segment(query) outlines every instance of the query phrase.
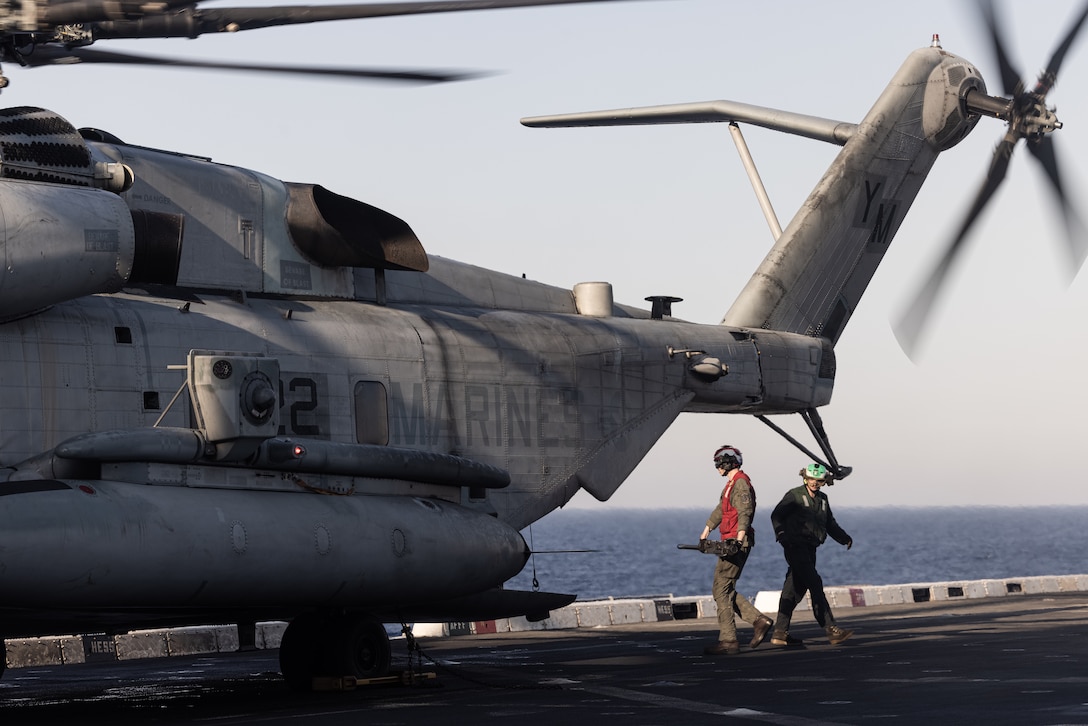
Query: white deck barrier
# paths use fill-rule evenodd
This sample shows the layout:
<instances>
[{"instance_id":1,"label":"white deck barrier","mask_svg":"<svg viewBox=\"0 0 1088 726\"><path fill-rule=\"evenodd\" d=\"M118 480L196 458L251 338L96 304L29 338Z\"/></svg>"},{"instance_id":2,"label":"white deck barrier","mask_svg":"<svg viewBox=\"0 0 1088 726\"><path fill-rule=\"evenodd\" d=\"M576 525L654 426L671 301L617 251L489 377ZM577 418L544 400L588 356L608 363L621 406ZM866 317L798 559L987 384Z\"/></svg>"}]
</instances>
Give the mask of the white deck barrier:
<instances>
[{"instance_id":1,"label":"white deck barrier","mask_svg":"<svg viewBox=\"0 0 1088 726\"><path fill-rule=\"evenodd\" d=\"M6 640L8 666L12 668L32 666L237 651L240 645L237 626L231 625L136 631L120 635L78 635ZM642 598L610 599L577 602L552 612L548 618L533 623L522 617L483 621L413 625L412 633L417 637L442 637L474 634L561 630L615 626L682 619L715 618L717 611L712 596L676 597L665 595ZM1088 591L1088 575L1066 575L872 586L868 585L824 587L832 609L998 597ZM266 649L278 648L286 624L281 622L257 623L254 647ZM760 591L753 604L772 618L777 613L779 591ZM807 596L798 607L798 612L809 609Z\"/></svg>"}]
</instances>

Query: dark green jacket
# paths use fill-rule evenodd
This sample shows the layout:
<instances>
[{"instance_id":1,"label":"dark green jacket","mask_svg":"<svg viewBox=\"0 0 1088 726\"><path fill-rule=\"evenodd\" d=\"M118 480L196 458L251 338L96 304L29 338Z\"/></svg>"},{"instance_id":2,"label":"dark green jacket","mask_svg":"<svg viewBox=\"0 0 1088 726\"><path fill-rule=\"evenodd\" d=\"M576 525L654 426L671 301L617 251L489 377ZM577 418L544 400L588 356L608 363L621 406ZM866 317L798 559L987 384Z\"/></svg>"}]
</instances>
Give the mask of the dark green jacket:
<instances>
[{"instance_id":1,"label":"dark green jacket","mask_svg":"<svg viewBox=\"0 0 1088 726\"><path fill-rule=\"evenodd\" d=\"M785 544L820 546L829 534L836 542L845 545L852 541L851 537L838 525L833 516L827 496L819 490L813 498L803 484L802 485L788 491L772 512L771 521L777 540Z\"/></svg>"}]
</instances>

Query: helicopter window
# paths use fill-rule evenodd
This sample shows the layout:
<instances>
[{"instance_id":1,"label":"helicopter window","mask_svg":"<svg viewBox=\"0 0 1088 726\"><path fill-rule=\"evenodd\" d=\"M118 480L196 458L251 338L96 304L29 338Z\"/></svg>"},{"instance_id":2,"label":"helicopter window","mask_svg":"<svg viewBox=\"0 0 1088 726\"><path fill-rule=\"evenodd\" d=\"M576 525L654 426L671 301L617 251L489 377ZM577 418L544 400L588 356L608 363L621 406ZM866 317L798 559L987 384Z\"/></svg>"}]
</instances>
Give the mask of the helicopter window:
<instances>
[{"instance_id":1,"label":"helicopter window","mask_svg":"<svg viewBox=\"0 0 1088 726\"><path fill-rule=\"evenodd\" d=\"M130 328L121 326L117 326L115 329L115 342L121 344L132 344L132 336Z\"/></svg>"},{"instance_id":2,"label":"helicopter window","mask_svg":"<svg viewBox=\"0 0 1088 726\"><path fill-rule=\"evenodd\" d=\"M145 391L143 394L143 406L144 410L160 410L160 403L158 391Z\"/></svg>"},{"instance_id":3,"label":"helicopter window","mask_svg":"<svg viewBox=\"0 0 1088 726\"><path fill-rule=\"evenodd\" d=\"M354 395L356 439L359 444L386 445L389 443L388 404L386 388L380 381L360 381L355 384Z\"/></svg>"}]
</instances>

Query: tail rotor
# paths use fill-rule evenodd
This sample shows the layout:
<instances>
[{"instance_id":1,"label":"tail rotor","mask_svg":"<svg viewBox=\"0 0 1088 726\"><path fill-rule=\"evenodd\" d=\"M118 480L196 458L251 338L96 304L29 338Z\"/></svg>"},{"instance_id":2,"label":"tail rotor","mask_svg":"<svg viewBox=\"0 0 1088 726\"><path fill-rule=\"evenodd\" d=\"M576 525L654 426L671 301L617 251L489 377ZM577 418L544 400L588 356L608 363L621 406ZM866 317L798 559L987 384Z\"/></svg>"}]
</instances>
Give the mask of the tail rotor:
<instances>
[{"instance_id":1,"label":"tail rotor","mask_svg":"<svg viewBox=\"0 0 1088 726\"><path fill-rule=\"evenodd\" d=\"M1013 151L1020 140L1025 140L1029 153L1041 166L1060 207L1065 229L1065 246L1074 276L1088 256L1088 234L1068 195L1059 167L1057 154L1051 133L1062 127L1053 110L1046 105L1047 94L1052 90L1066 55L1088 19L1088 4L1079 12L1033 87L1028 89L1009 57L995 10L991 1L985 0L980 5L1000 71L1003 88L1007 98L989 96L977 90L968 91L963 102L969 112L1001 119L1007 123L1006 133L996 147L986 177L964 219L936 265L892 329L908 357L913 355L924 332L933 305L940 295L946 278L972 228L1006 177Z\"/></svg>"}]
</instances>

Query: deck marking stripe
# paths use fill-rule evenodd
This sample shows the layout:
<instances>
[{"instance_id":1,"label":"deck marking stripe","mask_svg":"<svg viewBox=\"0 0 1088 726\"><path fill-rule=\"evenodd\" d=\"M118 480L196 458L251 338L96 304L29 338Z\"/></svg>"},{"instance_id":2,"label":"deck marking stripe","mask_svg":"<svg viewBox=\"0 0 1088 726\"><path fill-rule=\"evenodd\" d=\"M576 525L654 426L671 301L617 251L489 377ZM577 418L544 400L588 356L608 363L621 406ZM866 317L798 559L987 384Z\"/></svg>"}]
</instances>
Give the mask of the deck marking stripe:
<instances>
[{"instance_id":1,"label":"deck marking stripe","mask_svg":"<svg viewBox=\"0 0 1088 726\"><path fill-rule=\"evenodd\" d=\"M695 701L658 694L607 686L583 686L576 689L572 689L660 707L716 715L741 718L786 726L843 726L834 722L822 721L799 717Z\"/></svg>"}]
</instances>

